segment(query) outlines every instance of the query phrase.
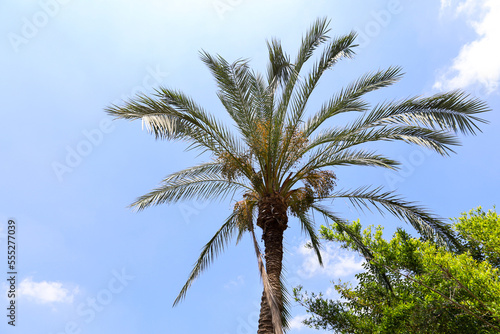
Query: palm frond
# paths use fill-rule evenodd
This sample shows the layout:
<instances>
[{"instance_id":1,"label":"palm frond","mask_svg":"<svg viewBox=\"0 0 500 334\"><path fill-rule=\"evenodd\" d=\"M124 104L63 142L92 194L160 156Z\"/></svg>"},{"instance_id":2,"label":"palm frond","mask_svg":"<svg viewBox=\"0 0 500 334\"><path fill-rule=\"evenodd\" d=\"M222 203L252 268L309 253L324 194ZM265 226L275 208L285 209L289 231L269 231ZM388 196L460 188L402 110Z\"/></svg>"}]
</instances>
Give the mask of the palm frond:
<instances>
[{"instance_id":1,"label":"palm frond","mask_svg":"<svg viewBox=\"0 0 500 334\"><path fill-rule=\"evenodd\" d=\"M351 58L354 54L353 48L357 46L354 42L356 35L353 31L350 34L336 38L326 47L319 61L314 65L312 70L305 78L305 80L301 81L294 97L291 109L291 113L288 122L288 126L295 129L301 119L306 107L309 98L316 87L320 79L326 70L330 69L334 65L343 58Z\"/></svg>"},{"instance_id":2,"label":"palm frond","mask_svg":"<svg viewBox=\"0 0 500 334\"><path fill-rule=\"evenodd\" d=\"M302 39L301 45L295 61L293 65L293 70L289 74L289 78L285 87L284 87L280 105L281 114L284 115L296 83L299 77L299 74L304 64L310 59L317 47L326 42L329 38L327 35L330 29L328 28L329 24L329 20L326 18L320 18L315 21Z\"/></svg>"},{"instance_id":3,"label":"palm frond","mask_svg":"<svg viewBox=\"0 0 500 334\"><path fill-rule=\"evenodd\" d=\"M361 97L367 93L393 84L401 79L403 75L402 71L400 67L389 67L388 69L372 73L368 73L363 76L343 89L320 108L320 110L306 121L303 127L304 132L308 137L328 119L338 114L351 111L366 111L368 106L366 102L362 101Z\"/></svg>"},{"instance_id":4,"label":"palm frond","mask_svg":"<svg viewBox=\"0 0 500 334\"><path fill-rule=\"evenodd\" d=\"M319 262L322 267L323 264L321 253L321 244L318 236L315 231L314 222L307 213L303 212L299 212L297 215L301 224L302 230L311 241L311 245L315 252Z\"/></svg>"},{"instance_id":5,"label":"palm frond","mask_svg":"<svg viewBox=\"0 0 500 334\"><path fill-rule=\"evenodd\" d=\"M386 168L396 170L400 164L399 162L388 158L371 151L363 150L352 150L346 149L336 153L334 149L329 150L317 150L293 175L286 183L286 187L282 189L288 192L297 182L301 180L313 171L328 167L343 166L365 166Z\"/></svg>"},{"instance_id":6,"label":"palm frond","mask_svg":"<svg viewBox=\"0 0 500 334\"><path fill-rule=\"evenodd\" d=\"M125 102L124 106L112 105L106 108L106 112L110 115L119 118L130 120L141 120L143 125L150 132L154 134L157 139L195 139L191 137L197 125L196 122L192 122L188 117L177 111L159 98L158 91L155 99L144 95L139 95ZM204 144L211 149L213 141L209 145ZM200 142L203 146L204 141Z\"/></svg>"},{"instance_id":7,"label":"palm frond","mask_svg":"<svg viewBox=\"0 0 500 334\"><path fill-rule=\"evenodd\" d=\"M318 18L311 26L308 31L302 39L300 48L294 64L296 71L300 71L303 65L313 54L317 47L328 40L329 38L326 34L331 30L328 28L330 21L326 17L324 18Z\"/></svg>"},{"instance_id":8,"label":"palm frond","mask_svg":"<svg viewBox=\"0 0 500 334\"><path fill-rule=\"evenodd\" d=\"M188 120L198 127L195 129L199 131L204 131L217 142L220 147L232 154L240 154L243 150L239 140L230 130L212 115L208 113L191 99L181 92L167 89L161 87L158 91L162 100L177 111L181 113Z\"/></svg>"},{"instance_id":9,"label":"palm frond","mask_svg":"<svg viewBox=\"0 0 500 334\"><path fill-rule=\"evenodd\" d=\"M431 149L442 155L447 155L453 151L449 146L458 146L460 143L454 134L443 131L438 131L420 127L412 126L385 126L374 128L357 128L353 126L347 126L343 128L339 128L329 129L321 133L304 148L304 153L318 146L327 145L324 149L332 149L339 151L358 145L370 142L379 141L395 141L397 140Z\"/></svg>"},{"instance_id":10,"label":"palm frond","mask_svg":"<svg viewBox=\"0 0 500 334\"><path fill-rule=\"evenodd\" d=\"M385 272L378 267L372 264L372 260L374 259L373 253L371 251L363 242L361 236L351 229L349 225L345 220L338 217L323 206L315 204L311 207L315 210L321 213L324 217L326 221L330 220L333 221L334 225L332 225L338 232L343 233L349 237L353 242L356 246L358 251L365 259L367 263L376 275L380 283L382 283L388 291L389 290L392 294L392 287L390 281Z\"/></svg>"},{"instance_id":11,"label":"palm frond","mask_svg":"<svg viewBox=\"0 0 500 334\"><path fill-rule=\"evenodd\" d=\"M395 169L401 164L396 161L375 153L375 151L361 150L349 150L345 149L337 153L327 151L322 154L318 154L314 164L310 170L334 166L345 166L349 165L382 167L384 168Z\"/></svg>"},{"instance_id":12,"label":"palm frond","mask_svg":"<svg viewBox=\"0 0 500 334\"><path fill-rule=\"evenodd\" d=\"M369 151L364 149L345 149L337 152L333 149L328 150L318 150L313 154L308 159L295 175L290 185L294 184L300 179L312 171L327 167L340 166L364 166L381 167L391 169L397 169L400 164L399 162L388 158L373 151Z\"/></svg>"},{"instance_id":13,"label":"palm frond","mask_svg":"<svg viewBox=\"0 0 500 334\"><path fill-rule=\"evenodd\" d=\"M389 191L383 191L381 187L374 188L366 187L361 187L353 190L341 190L328 197L332 199L341 198L348 199L353 206L361 211L365 208L370 210L370 205L375 208L382 214L384 214L383 209L400 219L412 225L424 238L435 241L441 245L451 247L461 247L449 225L443 222L424 208L419 206L412 202L408 202L393 192Z\"/></svg>"},{"instance_id":14,"label":"palm frond","mask_svg":"<svg viewBox=\"0 0 500 334\"><path fill-rule=\"evenodd\" d=\"M263 76L263 75L255 71L252 75L254 79L251 82L252 93L254 97L253 102L254 106L254 110L258 111L258 116L261 120L265 120L272 119L272 114L274 110L273 100L274 96L271 93Z\"/></svg>"},{"instance_id":15,"label":"palm frond","mask_svg":"<svg viewBox=\"0 0 500 334\"><path fill-rule=\"evenodd\" d=\"M223 177L206 173L201 173L198 175L192 175L183 178L179 177L179 173L175 173L164 180L162 185L148 193L140 197L133 203L129 206L136 210L140 211L148 207L165 203L170 204L183 200L195 198L200 199L210 199L223 198L232 193L238 190L250 189L245 184L234 181L230 181Z\"/></svg>"},{"instance_id":16,"label":"palm frond","mask_svg":"<svg viewBox=\"0 0 500 334\"><path fill-rule=\"evenodd\" d=\"M234 211L226 220L222 226L204 247L189 276L187 281L174 301L173 306L176 306L185 296L188 290L196 278L205 270L224 249L232 237L237 226L236 219L236 214Z\"/></svg>"},{"instance_id":17,"label":"palm frond","mask_svg":"<svg viewBox=\"0 0 500 334\"><path fill-rule=\"evenodd\" d=\"M325 49L319 61L313 67L311 71L306 77L304 81L301 81L295 90L295 94L290 93L293 98L288 119L286 122L287 135L283 141L283 147L278 163L279 167L286 163L288 157L291 153L288 149L291 141L298 128L301 121L310 97L317 85L324 72L334 66L337 62L343 58L351 58L354 54L354 41L356 37L356 33L352 32L349 34L333 39ZM278 118L282 118L288 108L290 97L286 94L282 99L278 109Z\"/></svg>"},{"instance_id":18,"label":"palm frond","mask_svg":"<svg viewBox=\"0 0 500 334\"><path fill-rule=\"evenodd\" d=\"M282 273L280 281L280 285L282 300L282 309L281 316L282 324L282 328L286 331L289 329L291 316L291 311L290 294L286 286L287 286L283 273L284 273L282 270Z\"/></svg>"},{"instance_id":19,"label":"palm frond","mask_svg":"<svg viewBox=\"0 0 500 334\"><path fill-rule=\"evenodd\" d=\"M283 51L281 43L278 39L273 39L269 42L268 40L267 44L269 55L269 60L267 72L268 80L268 84L273 94L279 86L286 85L289 79L292 72L294 71L293 66L290 61L290 57Z\"/></svg>"},{"instance_id":20,"label":"palm frond","mask_svg":"<svg viewBox=\"0 0 500 334\"><path fill-rule=\"evenodd\" d=\"M242 150L238 138L235 137L230 130L201 108L191 99L182 93L160 87L156 92L153 97L142 95L128 101L122 106L113 105L105 109L107 113L117 118L121 118L131 120L140 119L149 131L153 133L157 139L185 139L192 142L193 147L200 148L216 153L227 151L237 154Z\"/></svg>"},{"instance_id":21,"label":"palm frond","mask_svg":"<svg viewBox=\"0 0 500 334\"><path fill-rule=\"evenodd\" d=\"M274 157L274 161L273 166L277 165L274 174L279 173L280 164L279 160L283 161L283 156L278 152L283 151L280 146L283 141L283 132L287 110L303 65L309 59L316 48L327 40L328 24L328 19L318 19L312 26L306 36L303 40L295 63L282 92L281 97L277 105L277 111L273 115L273 130L269 139L271 156L269 157ZM328 46L324 52L319 62L315 67L317 71L311 74L311 80L310 84L305 87L312 92L312 89L316 84L311 81L318 81L324 71L332 66L341 56L350 54L350 50L340 51L345 41L341 38L338 38ZM287 150L290 138L286 138L284 142L285 149ZM304 102L304 106L311 92L305 92L306 97ZM290 132L293 137L295 125Z\"/></svg>"},{"instance_id":22,"label":"palm frond","mask_svg":"<svg viewBox=\"0 0 500 334\"><path fill-rule=\"evenodd\" d=\"M176 172L169 175L161 181L162 183L173 182L200 177L221 177L221 172L223 168L223 163L216 161L211 161L213 162L204 163L193 166Z\"/></svg>"},{"instance_id":23,"label":"palm frond","mask_svg":"<svg viewBox=\"0 0 500 334\"><path fill-rule=\"evenodd\" d=\"M292 71L287 71L288 80L286 81L286 85L283 90L281 105L284 106L288 106L288 102L291 96L300 73L303 66L310 58L317 47L326 42L330 38L326 35L330 30L328 27L330 21L326 18L322 18L316 20L302 39L301 45L295 61L292 68ZM279 67L280 62L276 65L269 64L270 68ZM276 57L274 56L270 58L271 62ZM277 48L281 49L279 42ZM273 53L282 53L273 51Z\"/></svg>"},{"instance_id":24,"label":"palm frond","mask_svg":"<svg viewBox=\"0 0 500 334\"><path fill-rule=\"evenodd\" d=\"M461 91L453 91L453 92L437 94L433 96L425 98L414 97L399 101L383 103L377 106L363 119L358 122L358 128L375 127L390 124L403 124L411 126L427 127L433 129L440 129L445 131L460 132L464 134L475 134L476 130L480 130L476 123L487 123L487 121L475 115L489 111L490 110L486 103L476 98L472 98L467 94Z\"/></svg>"},{"instance_id":25,"label":"palm frond","mask_svg":"<svg viewBox=\"0 0 500 334\"><path fill-rule=\"evenodd\" d=\"M201 51L201 60L208 66L217 82L219 88L217 95L227 111L237 125L237 127L247 140L253 137L255 126L255 119L257 111L254 108L254 100L261 96L255 94L256 89L260 89L258 79L255 75L249 68L247 60L238 60L230 64L225 59L220 56L215 57L204 51Z\"/></svg>"}]
</instances>

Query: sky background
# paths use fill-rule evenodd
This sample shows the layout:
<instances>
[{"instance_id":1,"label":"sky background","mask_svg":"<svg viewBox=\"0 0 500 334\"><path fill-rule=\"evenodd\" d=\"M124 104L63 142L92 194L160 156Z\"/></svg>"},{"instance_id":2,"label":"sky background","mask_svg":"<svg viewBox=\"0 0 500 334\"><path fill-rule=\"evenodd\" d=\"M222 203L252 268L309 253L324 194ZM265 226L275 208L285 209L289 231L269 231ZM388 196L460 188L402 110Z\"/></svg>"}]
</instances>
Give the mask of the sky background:
<instances>
[{"instance_id":1,"label":"sky background","mask_svg":"<svg viewBox=\"0 0 500 334\"><path fill-rule=\"evenodd\" d=\"M206 160L179 143L156 141L137 122L113 121L103 112L105 107L139 93L150 93L158 85L180 89L223 120L227 119L216 97L214 80L197 56L200 49L220 54L230 61L249 57L252 67L265 72L267 52L265 40L279 36L286 50L294 56L303 34L317 17L330 17L333 37L355 30L359 33L357 57L340 63L323 78L311 104L311 111L343 86L364 73L400 64L407 75L398 84L369 95L370 102L433 94L458 87L486 101L493 110L484 116L489 122L476 137L463 137L455 155L445 158L409 145L376 145L380 151L405 163L399 172L362 168L341 168L336 171L339 187L348 188L369 184L400 192L406 199L418 201L443 218L455 217L481 204L486 210L498 204L500 123L499 109L500 49L500 2L496 0L440 1L305 1L191 0L178 1L8 0L0 2L0 94L2 119L0 125L0 243L1 333L122 333L180 333L243 334L256 332L261 290L256 260L248 235L238 246L233 245L194 283L184 302L175 308L171 307L203 245L210 239L234 205L234 199L210 204L193 201L171 206L159 206L137 214L126 208L134 199L152 189L168 174ZM362 260L332 244L325 244L323 269L303 246L306 241L294 219L286 233L285 264L289 286L301 284L309 291L322 291L334 299L330 281L349 281L361 267ZM6 324L6 232L8 218L17 222L18 288L16 329ZM402 223L389 216L357 212L342 202L333 202L333 209L349 220L360 218L364 225L386 225L387 237ZM319 333L300 325L306 310L292 303L291 333Z\"/></svg>"}]
</instances>

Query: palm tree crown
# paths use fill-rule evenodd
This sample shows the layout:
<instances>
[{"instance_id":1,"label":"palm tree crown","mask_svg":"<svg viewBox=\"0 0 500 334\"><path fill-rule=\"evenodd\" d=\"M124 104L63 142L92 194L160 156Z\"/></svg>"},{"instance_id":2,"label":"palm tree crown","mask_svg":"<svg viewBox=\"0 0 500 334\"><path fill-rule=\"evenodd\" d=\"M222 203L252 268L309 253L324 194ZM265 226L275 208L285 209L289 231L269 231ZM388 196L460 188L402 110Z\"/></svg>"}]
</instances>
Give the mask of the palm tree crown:
<instances>
[{"instance_id":1,"label":"palm tree crown","mask_svg":"<svg viewBox=\"0 0 500 334\"><path fill-rule=\"evenodd\" d=\"M237 193L241 196L230 215L205 247L174 304L181 300L192 283L234 236L239 240L247 231L252 236L264 285L258 333L281 333L287 317L286 299L281 282L283 247L283 232L287 229L289 213L297 218L321 262L320 245L311 215L314 211L337 224L339 230L351 234L344 220L331 212L324 202L336 198L346 198L356 207L373 206L387 211L410 224L423 236L445 244L454 244L454 237L447 225L422 208L380 188L336 189L335 167L342 166L369 166L397 169L399 162L364 148L362 144L377 141L401 141L425 147L443 155L453 152L451 146L459 144L456 133L474 134L481 119L476 115L489 110L486 104L458 90L427 97L414 97L382 103L372 106L363 99L364 94L393 84L402 78L401 68L394 67L366 74L332 96L314 114L306 113L306 106L322 75L342 59L354 57L356 33L352 32L332 39L328 37L328 19L318 19L304 36L295 60L284 52L279 41L274 39L267 43L269 58L266 78L250 69L247 60L231 62L203 51L200 57L212 73L218 86L217 95L233 122L231 126L225 125L183 93L175 90L159 88L154 96L139 96L120 106L114 105L106 109L110 115L131 120L139 119L157 138L185 140L189 148L211 153L212 160L167 176L159 187L136 200L131 206L138 210L163 203L170 204L191 198L218 199ZM332 118L347 111L360 114L355 120L342 126L329 123ZM307 72L302 68L321 44L325 48ZM262 257L255 235L255 226L261 227L265 250ZM365 256L370 259L371 253L365 248Z\"/></svg>"}]
</instances>

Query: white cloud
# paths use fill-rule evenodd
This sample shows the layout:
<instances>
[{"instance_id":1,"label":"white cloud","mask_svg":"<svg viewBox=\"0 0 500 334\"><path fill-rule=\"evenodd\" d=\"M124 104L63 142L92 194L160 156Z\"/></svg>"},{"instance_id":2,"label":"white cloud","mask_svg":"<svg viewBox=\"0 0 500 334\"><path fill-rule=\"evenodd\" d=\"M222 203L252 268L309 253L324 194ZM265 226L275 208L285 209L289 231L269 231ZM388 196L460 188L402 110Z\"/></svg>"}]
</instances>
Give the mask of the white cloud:
<instances>
[{"instance_id":1,"label":"white cloud","mask_svg":"<svg viewBox=\"0 0 500 334\"><path fill-rule=\"evenodd\" d=\"M289 329L292 330L302 330L300 329L307 327L301 322L310 317L306 314L302 315L298 315L293 318L289 321Z\"/></svg>"},{"instance_id":2,"label":"white cloud","mask_svg":"<svg viewBox=\"0 0 500 334\"><path fill-rule=\"evenodd\" d=\"M226 289L230 289L238 287L244 285L245 281L244 280L244 276L240 275L234 280L232 280L224 285L224 286Z\"/></svg>"},{"instance_id":3,"label":"white cloud","mask_svg":"<svg viewBox=\"0 0 500 334\"><path fill-rule=\"evenodd\" d=\"M63 287L63 284L59 282L50 282L44 281L38 282L34 282L30 276L19 283L19 295L27 298L41 304L54 303L72 303L73 301L74 295L78 293L78 288L76 287L71 291L67 288Z\"/></svg>"},{"instance_id":4,"label":"white cloud","mask_svg":"<svg viewBox=\"0 0 500 334\"><path fill-rule=\"evenodd\" d=\"M451 0L441 0L441 9L443 9L450 6L451 4Z\"/></svg>"},{"instance_id":5,"label":"white cloud","mask_svg":"<svg viewBox=\"0 0 500 334\"><path fill-rule=\"evenodd\" d=\"M330 299L334 299L334 296L337 300L338 298L338 293L334 288L334 287L329 286L331 287L328 287L324 295L325 297Z\"/></svg>"},{"instance_id":6,"label":"white cloud","mask_svg":"<svg viewBox=\"0 0 500 334\"><path fill-rule=\"evenodd\" d=\"M323 263L323 268L319 263L316 255L313 249L306 248L303 244L298 248L298 252L302 257L302 263L297 273L303 278L310 278L319 275L325 275L333 279L348 276L363 270L362 264L365 262L353 253L332 244L327 244L321 252Z\"/></svg>"},{"instance_id":7,"label":"white cloud","mask_svg":"<svg viewBox=\"0 0 500 334\"><path fill-rule=\"evenodd\" d=\"M434 84L434 88L441 90L446 88L446 90L477 86L484 88L488 94L497 89L500 79L500 48L498 44L500 40L500 1L496 0L467 0L457 3L451 0L441 0L442 8L449 7L453 7L457 15L465 17L468 25L472 27L478 36L476 40L464 45L461 49L457 57L453 59L452 64L443 71Z\"/></svg>"}]
</instances>

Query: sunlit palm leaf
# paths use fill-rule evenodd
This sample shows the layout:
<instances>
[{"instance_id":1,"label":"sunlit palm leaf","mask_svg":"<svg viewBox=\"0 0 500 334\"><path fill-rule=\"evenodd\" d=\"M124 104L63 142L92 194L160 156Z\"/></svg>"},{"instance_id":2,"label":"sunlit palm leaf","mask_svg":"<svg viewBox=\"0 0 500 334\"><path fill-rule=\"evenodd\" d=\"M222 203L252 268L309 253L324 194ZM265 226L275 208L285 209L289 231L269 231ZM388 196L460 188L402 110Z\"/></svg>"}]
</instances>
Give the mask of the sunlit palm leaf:
<instances>
[{"instance_id":1,"label":"sunlit palm leaf","mask_svg":"<svg viewBox=\"0 0 500 334\"><path fill-rule=\"evenodd\" d=\"M317 64L314 65L312 70L304 79L298 83L291 108L289 114L289 119L287 123L287 128L290 127L296 129L302 117L310 97L323 74L340 60L343 58L351 58L354 54L353 47L355 47L354 42L356 34L352 32L350 34L334 39L325 49L322 56Z\"/></svg>"},{"instance_id":2,"label":"sunlit palm leaf","mask_svg":"<svg viewBox=\"0 0 500 334\"><path fill-rule=\"evenodd\" d=\"M465 134L475 134L475 130L479 130L477 123L488 123L483 119L475 115L489 110L485 102L478 99L472 98L466 93L459 91L454 92L439 94L426 98L413 97L402 101L383 103L374 108L364 119L359 121L359 126L364 128L392 124L404 124L412 126L421 126L455 132L461 132Z\"/></svg>"},{"instance_id":3,"label":"sunlit palm leaf","mask_svg":"<svg viewBox=\"0 0 500 334\"><path fill-rule=\"evenodd\" d=\"M439 131L413 126L387 126L367 128L362 129L350 126L326 130L319 134L304 150L306 152L318 146L322 146L326 149L333 149L340 151L350 147L370 142L379 141L401 141L431 149L442 155L447 155L453 151L449 146L456 146L460 144L456 137L449 132Z\"/></svg>"},{"instance_id":4,"label":"sunlit palm leaf","mask_svg":"<svg viewBox=\"0 0 500 334\"><path fill-rule=\"evenodd\" d=\"M255 133L255 125L258 110L255 109L255 99L262 98L261 85L259 85L258 79L248 67L248 61L244 60L240 60L230 64L226 60L219 56L215 57L202 50L201 55L202 60L209 67L219 87L217 94L219 98L229 114L235 122L238 130L242 133L247 142L251 142Z\"/></svg>"},{"instance_id":5,"label":"sunlit palm leaf","mask_svg":"<svg viewBox=\"0 0 500 334\"><path fill-rule=\"evenodd\" d=\"M362 150L344 150L338 153L333 150L327 151L323 150L319 150L308 159L308 160L294 175L288 183L286 190L290 190L292 186L302 179L311 172L315 170L319 170L326 167L347 166L365 166L380 167L392 169L396 169L401 163L370 151Z\"/></svg>"},{"instance_id":6,"label":"sunlit palm leaf","mask_svg":"<svg viewBox=\"0 0 500 334\"><path fill-rule=\"evenodd\" d=\"M208 243L204 246L202 251L191 272L187 281L176 298L173 305L177 305L185 296L187 291L194 281L213 261L224 249L231 239L237 227L236 219L236 214L234 211L226 220L225 222Z\"/></svg>"},{"instance_id":7,"label":"sunlit palm leaf","mask_svg":"<svg viewBox=\"0 0 500 334\"><path fill-rule=\"evenodd\" d=\"M272 39L267 45L269 54L269 60L267 72L268 82L271 92L274 93L279 86L286 85L293 71L294 71L293 66L290 61L290 57L283 50L280 41L276 39Z\"/></svg>"},{"instance_id":8,"label":"sunlit palm leaf","mask_svg":"<svg viewBox=\"0 0 500 334\"><path fill-rule=\"evenodd\" d=\"M338 114L351 111L363 111L367 110L368 104L360 99L364 94L393 84L402 78L401 68L397 67L390 67L386 70L366 74L342 90L325 104L321 108L317 113L306 121L303 127L304 133L308 136L321 126L328 119Z\"/></svg>"},{"instance_id":9,"label":"sunlit palm leaf","mask_svg":"<svg viewBox=\"0 0 500 334\"><path fill-rule=\"evenodd\" d=\"M133 203L129 206L139 211L151 206L162 204L168 204L180 201L194 198L199 199L212 199L223 198L239 190L249 189L245 184L227 180L221 177L217 178L209 175L200 175L182 179L171 179L167 178L163 185L140 197Z\"/></svg>"},{"instance_id":10,"label":"sunlit palm leaf","mask_svg":"<svg viewBox=\"0 0 500 334\"><path fill-rule=\"evenodd\" d=\"M356 34L352 32L351 33L334 39L326 46L320 59L313 67L311 71L302 82L301 80L296 86L294 95L292 91L285 91L278 109L278 114L277 118L283 125L283 118L289 106L290 97L292 97L292 104L288 113L288 119L285 126L288 135L283 139L283 145L278 162L278 168L287 163L289 155L292 151L288 149L293 136L298 129L307 105L309 98L317 85L324 72L334 66L341 58L351 58L354 54L353 48L355 47L354 42Z\"/></svg>"},{"instance_id":11,"label":"sunlit palm leaf","mask_svg":"<svg viewBox=\"0 0 500 334\"><path fill-rule=\"evenodd\" d=\"M382 214L384 209L398 218L410 224L425 238L436 241L440 244L450 246L459 247L459 244L448 224L443 222L424 208L403 199L393 192L388 191L384 191L380 188L361 187L353 190L341 190L336 192L328 198L334 199L337 198L347 198L355 208L362 210L365 208L370 209L370 205L375 208Z\"/></svg>"},{"instance_id":12,"label":"sunlit palm leaf","mask_svg":"<svg viewBox=\"0 0 500 334\"><path fill-rule=\"evenodd\" d=\"M162 88L158 91L160 99L173 108L182 115L195 126L197 131L201 130L205 132L210 136L224 149L235 155L241 154L243 149L237 137L231 132L227 126L221 123L212 115L208 113L191 99L181 92L167 89L166 88Z\"/></svg>"},{"instance_id":13,"label":"sunlit palm leaf","mask_svg":"<svg viewBox=\"0 0 500 334\"><path fill-rule=\"evenodd\" d=\"M109 114L116 117L132 120L137 119L142 120L144 126L154 134L156 138L163 139L185 139L189 141L196 147L213 152L230 152L236 156L241 150L241 146L238 139L234 136L228 128L221 124L212 116L195 104L193 100L181 93L163 88L161 88L156 91L155 97L139 96L134 100L130 100L122 106L118 106L114 105L105 109Z\"/></svg>"},{"instance_id":14,"label":"sunlit palm leaf","mask_svg":"<svg viewBox=\"0 0 500 334\"><path fill-rule=\"evenodd\" d=\"M321 244L318 236L315 229L314 222L307 213L299 212L297 215L301 224L302 230L310 240L311 245L315 252L319 263L323 265L321 253Z\"/></svg>"}]
</instances>

